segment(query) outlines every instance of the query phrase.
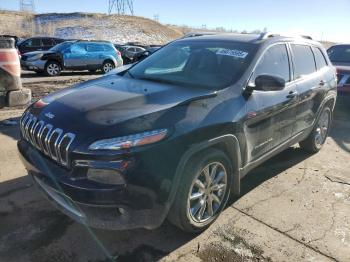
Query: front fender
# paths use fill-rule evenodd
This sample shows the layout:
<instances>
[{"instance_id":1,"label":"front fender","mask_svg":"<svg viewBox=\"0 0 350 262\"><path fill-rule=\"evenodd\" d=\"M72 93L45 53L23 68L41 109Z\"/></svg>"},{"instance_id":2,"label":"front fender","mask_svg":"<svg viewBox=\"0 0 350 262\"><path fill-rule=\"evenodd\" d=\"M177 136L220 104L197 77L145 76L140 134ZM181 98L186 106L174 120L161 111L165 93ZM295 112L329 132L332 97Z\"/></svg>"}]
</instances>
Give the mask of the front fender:
<instances>
[{"instance_id":1,"label":"front fender","mask_svg":"<svg viewBox=\"0 0 350 262\"><path fill-rule=\"evenodd\" d=\"M241 152L239 144L237 137L231 134L227 134L219 137L213 138L209 140L194 144L189 148L181 158L177 167L175 174L174 183L168 201L168 210L172 206L177 192L183 177L184 171L186 164L192 156L199 152L212 147L220 145L224 145L229 158L231 160L233 173L233 192L236 196L240 194L240 183L241 175L240 177L241 159Z\"/></svg>"}]
</instances>

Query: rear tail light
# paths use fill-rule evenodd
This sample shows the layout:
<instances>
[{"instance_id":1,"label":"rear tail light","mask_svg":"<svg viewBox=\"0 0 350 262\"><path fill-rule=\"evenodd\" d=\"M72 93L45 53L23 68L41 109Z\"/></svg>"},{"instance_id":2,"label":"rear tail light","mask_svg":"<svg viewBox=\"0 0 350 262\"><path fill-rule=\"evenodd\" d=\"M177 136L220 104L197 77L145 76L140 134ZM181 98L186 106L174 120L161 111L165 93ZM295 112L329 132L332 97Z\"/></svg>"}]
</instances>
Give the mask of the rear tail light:
<instances>
[{"instance_id":1,"label":"rear tail light","mask_svg":"<svg viewBox=\"0 0 350 262\"><path fill-rule=\"evenodd\" d=\"M120 56L121 56L121 52L117 50L117 55Z\"/></svg>"}]
</instances>

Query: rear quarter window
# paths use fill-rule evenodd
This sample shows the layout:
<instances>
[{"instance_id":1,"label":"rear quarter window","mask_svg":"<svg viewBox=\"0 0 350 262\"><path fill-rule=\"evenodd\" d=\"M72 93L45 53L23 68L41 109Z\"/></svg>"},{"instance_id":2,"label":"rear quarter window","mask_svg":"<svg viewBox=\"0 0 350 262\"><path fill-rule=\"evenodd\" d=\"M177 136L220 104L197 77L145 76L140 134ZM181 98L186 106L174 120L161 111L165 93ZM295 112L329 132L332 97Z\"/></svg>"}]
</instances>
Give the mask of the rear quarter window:
<instances>
[{"instance_id":1,"label":"rear quarter window","mask_svg":"<svg viewBox=\"0 0 350 262\"><path fill-rule=\"evenodd\" d=\"M315 56L315 60L318 71L319 70L327 66L328 64L324 56L322 51L319 48L313 47L313 51Z\"/></svg>"},{"instance_id":2,"label":"rear quarter window","mask_svg":"<svg viewBox=\"0 0 350 262\"><path fill-rule=\"evenodd\" d=\"M104 46L104 51L112 52L115 51L113 47L109 45L104 45L103 48Z\"/></svg>"},{"instance_id":3,"label":"rear quarter window","mask_svg":"<svg viewBox=\"0 0 350 262\"><path fill-rule=\"evenodd\" d=\"M316 66L314 56L310 46L304 45L300 45L292 44L291 47L293 55L294 69L294 78L297 79L303 77L304 75L308 75L314 73L316 70Z\"/></svg>"}]
</instances>

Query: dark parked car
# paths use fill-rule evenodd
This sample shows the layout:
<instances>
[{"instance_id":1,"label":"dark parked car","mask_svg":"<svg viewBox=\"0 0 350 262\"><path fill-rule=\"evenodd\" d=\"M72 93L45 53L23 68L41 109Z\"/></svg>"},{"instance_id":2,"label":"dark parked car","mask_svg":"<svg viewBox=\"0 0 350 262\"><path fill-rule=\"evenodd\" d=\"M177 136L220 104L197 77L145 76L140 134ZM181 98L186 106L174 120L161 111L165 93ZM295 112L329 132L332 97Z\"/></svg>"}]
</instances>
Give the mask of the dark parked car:
<instances>
[{"instance_id":1,"label":"dark parked car","mask_svg":"<svg viewBox=\"0 0 350 262\"><path fill-rule=\"evenodd\" d=\"M134 61L136 56L142 53L146 50L142 47L137 46L121 45L115 45L116 49L120 51L125 65L126 64L134 63L136 61Z\"/></svg>"},{"instance_id":2,"label":"dark parked car","mask_svg":"<svg viewBox=\"0 0 350 262\"><path fill-rule=\"evenodd\" d=\"M123 229L143 227L149 229L157 227L167 218L178 227L190 232L198 232L208 227L224 209L230 194L240 194L240 180L252 169L292 145L299 143L302 149L315 153L319 151L326 140L336 99L336 72L322 46L313 40L270 35L247 35L227 34L185 38L175 41L123 72L83 83L50 95L29 107L20 120L21 138L17 145L24 164L37 185L59 209L76 220L89 226L111 229Z\"/></svg>"},{"instance_id":3,"label":"dark parked car","mask_svg":"<svg viewBox=\"0 0 350 262\"><path fill-rule=\"evenodd\" d=\"M145 51L135 54L134 58L133 59L133 63L138 62L144 59L152 54L162 47L163 46L150 46L145 49Z\"/></svg>"},{"instance_id":4,"label":"dark parked car","mask_svg":"<svg viewBox=\"0 0 350 262\"><path fill-rule=\"evenodd\" d=\"M345 94L350 95L350 44L340 44L342 45L337 45L333 46L327 50L330 59L333 64L337 69L338 75L338 92L341 94Z\"/></svg>"},{"instance_id":5,"label":"dark parked car","mask_svg":"<svg viewBox=\"0 0 350 262\"><path fill-rule=\"evenodd\" d=\"M17 47L21 55L22 54L34 51L43 51L48 50L56 45L65 41L67 40L57 38L49 37L32 37L34 38L30 38L17 42Z\"/></svg>"},{"instance_id":6,"label":"dark parked car","mask_svg":"<svg viewBox=\"0 0 350 262\"><path fill-rule=\"evenodd\" d=\"M116 67L123 65L123 61L120 52L115 49L112 43L104 41L85 41L81 40L79 41L67 41L56 46L47 51L40 51L25 53L21 58L21 65L23 70L31 70L40 73L44 73L49 76L56 76L60 74L62 70L87 70L94 72L101 69L104 74L112 70Z\"/></svg>"}]
</instances>

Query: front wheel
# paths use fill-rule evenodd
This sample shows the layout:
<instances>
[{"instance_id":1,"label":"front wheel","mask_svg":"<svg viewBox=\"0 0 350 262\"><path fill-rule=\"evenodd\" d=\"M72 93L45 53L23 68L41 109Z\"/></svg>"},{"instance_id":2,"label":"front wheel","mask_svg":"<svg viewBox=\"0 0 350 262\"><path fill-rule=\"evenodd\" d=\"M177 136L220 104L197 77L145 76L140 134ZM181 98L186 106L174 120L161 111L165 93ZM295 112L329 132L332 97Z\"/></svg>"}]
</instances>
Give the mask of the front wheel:
<instances>
[{"instance_id":1,"label":"front wheel","mask_svg":"<svg viewBox=\"0 0 350 262\"><path fill-rule=\"evenodd\" d=\"M299 144L302 149L311 153L317 153L322 147L325 142L329 132L331 122L331 118L332 116L330 108L328 106L324 107L316 124L313 130L309 136L303 141L302 140Z\"/></svg>"},{"instance_id":2,"label":"front wheel","mask_svg":"<svg viewBox=\"0 0 350 262\"><path fill-rule=\"evenodd\" d=\"M180 183L176 198L168 216L168 220L178 227L187 232L195 233L203 231L213 223L225 207L230 194L230 186L232 182L232 170L229 159L223 152L215 149L209 149L199 154L190 160L186 166L183 176L183 181Z\"/></svg>"},{"instance_id":3,"label":"front wheel","mask_svg":"<svg viewBox=\"0 0 350 262\"><path fill-rule=\"evenodd\" d=\"M48 76L59 76L61 72L62 69L60 64L54 61L50 61L46 64L45 69L45 74Z\"/></svg>"},{"instance_id":4,"label":"front wheel","mask_svg":"<svg viewBox=\"0 0 350 262\"><path fill-rule=\"evenodd\" d=\"M104 61L102 68L102 72L105 74L109 72L115 68L115 66L113 62L111 61L106 61L105 63Z\"/></svg>"}]
</instances>

